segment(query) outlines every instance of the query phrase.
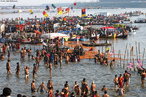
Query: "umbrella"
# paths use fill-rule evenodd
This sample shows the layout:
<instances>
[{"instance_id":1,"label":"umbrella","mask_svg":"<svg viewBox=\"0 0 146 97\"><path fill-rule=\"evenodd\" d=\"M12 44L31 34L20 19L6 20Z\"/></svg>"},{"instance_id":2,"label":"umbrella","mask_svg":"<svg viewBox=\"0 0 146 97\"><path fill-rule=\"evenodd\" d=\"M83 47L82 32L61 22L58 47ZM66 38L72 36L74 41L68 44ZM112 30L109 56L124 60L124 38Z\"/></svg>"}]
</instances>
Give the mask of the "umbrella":
<instances>
[{"instance_id":1,"label":"umbrella","mask_svg":"<svg viewBox=\"0 0 146 97\"><path fill-rule=\"evenodd\" d=\"M41 32L39 31L34 30L35 33L37 34L41 34Z\"/></svg>"}]
</instances>

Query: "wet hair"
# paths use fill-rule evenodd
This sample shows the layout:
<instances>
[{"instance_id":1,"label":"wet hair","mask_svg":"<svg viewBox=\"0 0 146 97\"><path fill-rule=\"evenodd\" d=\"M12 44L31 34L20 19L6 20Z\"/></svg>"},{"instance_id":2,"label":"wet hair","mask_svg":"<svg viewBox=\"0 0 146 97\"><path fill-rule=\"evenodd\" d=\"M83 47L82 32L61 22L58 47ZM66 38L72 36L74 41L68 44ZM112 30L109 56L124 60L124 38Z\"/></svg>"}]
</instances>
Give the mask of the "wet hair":
<instances>
[{"instance_id":1,"label":"wet hair","mask_svg":"<svg viewBox=\"0 0 146 97\"><path fill-rule=\"evenodd\" d=\"M24 97L28 97L25 95L21 96Z\"/></svg>"},{"instance_id":2,"label":"wet hair","mask_svg":"<svg viewBox=\"0 0 146 97\"><path fill-rule=\"evenodd\" d=\"M115 77L117 76L116 74Z\"/></svg>"},{"instance_id":3,"label":"wet hair","mask_svg":"<svg viewBox=\"0 0 146 97\"><path fill-rule=\"evenodd\" d=\"M17 97L22 97L22 95L21 94L17 94Z\"/></svg>"},{"instance_id":4,"label":"wet hair","mask_svg":"<svg viewBox=\"0 0 146 97\"><path fill-rule=\"evenodd\" d=\"M104 94L107 94L107 91L105 91Z\"/></svg>"},{"instance_id":5,"label":"wet hair","mask_svg":"<svg viewBox=\"0 0 146 97\"><path fill-rule=\"evenodd\" d=\"M65 82L68 83L68 81Z\"/></svg>"},{"instance_id":6,"label":"wet hair","mask_svg":"<svg viewBox=\"0 0 146 97\"><path fill-rule=\"evenodd\" d=\"M102 86L105 87L105 85Z\"/></svg>"},{"instance_id":7,"label":"wet hair","mask_svg":"<svg viewBox=\"0 0 146 97\"><path fill-rule=\"evenodd\" d=\"M115 60L116 59L113 59L113 63Z\"/></svg>"},{"instance_id":8,"label":"wet hair","mask_svg":"<svg viewBox=\"0 0 146 97\"><path fill-rule=\"evenodd\" d=\"M56 90L57 93L59 93L59 90Z\"/></svg>"},{"instance_id":9,"label":"wet hair","mask_svg":"<svg viewBox=\"0 0 146 97\"><path fill-rule=\"evenodd\" d=\"M16 63L19 64L19 62Z\"/></svg>"},{"instance_id":10,"label":"wet hair","mask_svg":"<svg viewBox=\"0 0 146 97\"><path fill-rule=\"evenodd\" d=\"M83 82L85 82L85 80L87 79L83 78Z\"/></svg>"},{"instance_id":11,"label":"wet hair","mask_svg":"<svg viewBox=\"0 0 146 97\"><path fill-rule=\"evenodd\" d=\"M125 70L125 73L127 73L127 70Z\"/></svg>"},{"instance_id":12,"label":"wet hair","mask_svg":"<svg viewBox=\"0 0 146 97\"><path fill-rule=\"evenodd\" d=\"M11 90L10 88L6 87L3 89L3 96L10 96L12 91Z\"/></svg>"}]
</instances>

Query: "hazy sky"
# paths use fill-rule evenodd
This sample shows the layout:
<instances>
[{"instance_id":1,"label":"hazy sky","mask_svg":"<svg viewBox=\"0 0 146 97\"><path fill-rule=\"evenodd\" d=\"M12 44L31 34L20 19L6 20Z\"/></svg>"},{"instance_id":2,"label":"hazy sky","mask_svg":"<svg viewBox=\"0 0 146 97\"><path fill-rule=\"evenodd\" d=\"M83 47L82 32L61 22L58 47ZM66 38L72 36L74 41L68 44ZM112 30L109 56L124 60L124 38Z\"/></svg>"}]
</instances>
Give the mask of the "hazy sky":
<instances>
[{"instance_id":1,"label":"hazy sky","mask_svg":"<svg viewBox=\"0 0 146 97\"><path fill-rule=\"evenodd\" d=\"M18 6L21 5L39 5L44 4L47 3L45 4L52 3L73 3L78 1L79 2L83 2L96 1L96 0L0 0L0 6L5 6L14 5L14 4ZM16 2L10 2L11 1L18 1ZM9 1L7 2L5 1Z\"/></svg>"}]
</instances>

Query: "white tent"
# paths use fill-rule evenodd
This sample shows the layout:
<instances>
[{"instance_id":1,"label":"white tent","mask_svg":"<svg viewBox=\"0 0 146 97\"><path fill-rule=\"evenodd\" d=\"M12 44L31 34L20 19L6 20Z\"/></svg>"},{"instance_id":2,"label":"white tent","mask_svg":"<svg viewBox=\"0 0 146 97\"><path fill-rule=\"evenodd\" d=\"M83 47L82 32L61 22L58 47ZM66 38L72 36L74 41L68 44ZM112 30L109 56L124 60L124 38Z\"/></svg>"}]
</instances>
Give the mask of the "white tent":
<instances>
[{"instance_id":1,"label":"white tent","mask_svg":"<svg viewBox=\"0 0 146 97\"><path fill-rule=\"evenodd\" d=\"M42 36L40 37L45 38L53 39L59 37L60 38L64 37L62 38L69 38L69 35L64 34L60 33L45 33L47 34L42 34Z\"/></svg>"}]
</instances>

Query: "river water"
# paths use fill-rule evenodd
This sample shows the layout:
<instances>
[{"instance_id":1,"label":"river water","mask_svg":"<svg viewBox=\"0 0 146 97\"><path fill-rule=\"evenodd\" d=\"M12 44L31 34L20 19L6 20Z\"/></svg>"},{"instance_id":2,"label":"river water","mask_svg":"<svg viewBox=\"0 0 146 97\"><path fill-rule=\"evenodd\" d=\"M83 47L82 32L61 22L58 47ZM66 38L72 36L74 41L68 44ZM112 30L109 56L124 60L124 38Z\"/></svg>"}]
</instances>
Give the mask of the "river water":
<instances>
[{"instance_id":1,"label":"river water","mask_svg":"<svg viewBox=\"0 0 146 97\"><path fill-rule=\"evenodd\" d=\"M75 81L78 81L79 86L81 86L81 82L83 78L86 78L89 86L89 88L93 80L96 85L97 89L97 90L100 95L104 94L101 90L102 86L105 85L108 89L108 94L112 97L117 97L118 95L119 94L115 92L113 81L115 75L123 74L126 68L123 68L123 66L120 66L119 61L115 61L115 65L113 70L111 70L109 66L102 66L98 63L95 64L93 59L89 60L90 59L84 59L86 60L81 60L81 62L65 64L65 60L63 60L62 68L53 66L52 75L51 77L49 74L49 69L46 68L43 62L43 60L40 61L40 65L35 79L36 81L36 87L38 88L39 85L43 82L47 83L49 79L53 82L54 88L54 92L57 88L60 92L63 87L65 82L65 81L69 81L70 89L71 91ZM32 80L33 80L32 74L33 64L36 62L32 60L30 61L29 62L27 56L25 61L20 60L20 54L16 52L11 52L11 63L10 61L12 74L8 76L7 75L6 69L7 55L5 55L6 59L4 61L0 61L1 66L0 67L1 72L0 77L0 93L2 93L2 89L5 87L10 87L12 90L12 97L16 97L17 94L20 93L29 97L33 96L31 95L35 95L38 97L46 97L47 93L42 94L38 93L31 94L30 88ZM122 55L125 52L126 44L128 44L128 48L130 51L130 47L129 44L134 47L134 58L136 58L136 50L135 41L140 42L140 55L142 58L142 54L144 47L145 49L146 33L146 24L132 24L132 25L139 27L139 29L136 34L137 35L130 35L126 38L128 39L123 39L109 40L109 41L114 43L113 48L114 46L114 48L116 55L120 49ZM140 77L138 73L133 71L133 70L129 71L132 75L130 79L130 84L128 88L125 88L125 91L124 96L127 97L145 97L146 90L145 86L142 86L141 83ZM87 9L86 13L89 14L93 14L99 12L108 12L113 14L117 14L122 13L126 11L128 12L131 11L135 11L139 10L145 13L146 13L144 8L142 9L138 8L132 9L127 8L129 9ZM42 13L33 13L35 14L31 15L28 13L16 13L14 14L4 14L0 15L0 19L5 18L9 18L22 17L24 18L37 16L38 17L43 17ZM30 71L30 78L27 80L25 80L24 68L25 66L29 66L30 68L29 73ZM41 49L42 47L43 46L25 45L21 45L21 48L25 46L25 47L33 49L32 50L34 55L35 55L34 51L37 49ZM15 70L17 61L18 62L20 63L20 75L19 77L15 75ZM81 10L76 10L76 8L74 13L69 12L71 13L68 15L80 15ZM131 18L131 22L138 18L146 18L144 17L146 16L142 15L140 16ZM105 40L100 40L96 42L105 42ZM102 52L102 48L97 47L96 50L100 49ZM146 62L144 60L144 68L145 66ZM56 14L50 13L52 16ZM105 49L107 48L103 48L103 52ZM123 60L122 63L123 65ZM123 55L122 56L123 59Z\"/></svg>"}]
</instances>

